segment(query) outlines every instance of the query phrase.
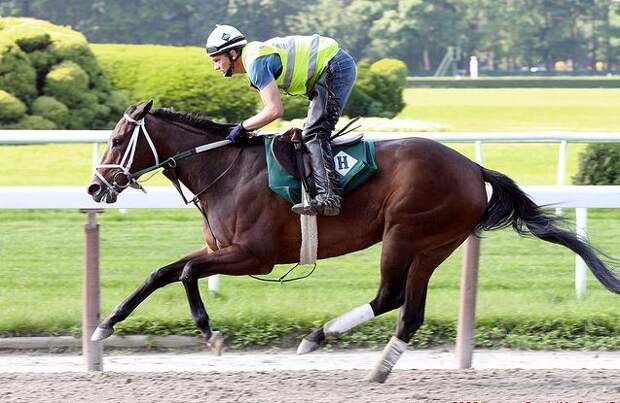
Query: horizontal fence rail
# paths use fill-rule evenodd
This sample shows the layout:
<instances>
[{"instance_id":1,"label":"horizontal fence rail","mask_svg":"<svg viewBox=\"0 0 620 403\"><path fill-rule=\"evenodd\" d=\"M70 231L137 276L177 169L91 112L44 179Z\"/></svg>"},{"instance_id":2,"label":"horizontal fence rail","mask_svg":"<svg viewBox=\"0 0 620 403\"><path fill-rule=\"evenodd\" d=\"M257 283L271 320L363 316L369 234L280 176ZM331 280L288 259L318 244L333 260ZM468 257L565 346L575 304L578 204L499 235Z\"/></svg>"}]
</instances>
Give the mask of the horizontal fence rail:
<instances>
[{"instance_id":1,"label":"horizontal fence rail","mask_svg":"<svg viewBox=\"0 0 620 403\"><path fill-rule=\"evenodd\" d=\"M193 205L185 205L174 188L159 186L147 188L147 194L133 189L127 189L114 204L95 203L86 192L86 187L32 187L12 186L10 187L0 187L0 209L90 209L113 208L193 208ZM521 188L539 205L568 208L620 208L620 186L522 186Z\"/></svg>"},{"instance_id":2,"label":"horizontal fence rail","mask_svg":"<svg viewBox=\"0 0 620 403\"><path fill-rule=\"evenodd\" d=\"M365 134L365 138L369 140L380 140L397 139L407 137L416 137L427 138L443 142L465 142L516 143L528 142L539 143L554 143L562 141L580 143L611 143L620 142L620 132L579 132L557 131L531 132L418 132L392 131L368 131L360 130ZM111 130L0 130L0 144L9 145L48 144L107 143Z\"/></svg>"}]
</instances>

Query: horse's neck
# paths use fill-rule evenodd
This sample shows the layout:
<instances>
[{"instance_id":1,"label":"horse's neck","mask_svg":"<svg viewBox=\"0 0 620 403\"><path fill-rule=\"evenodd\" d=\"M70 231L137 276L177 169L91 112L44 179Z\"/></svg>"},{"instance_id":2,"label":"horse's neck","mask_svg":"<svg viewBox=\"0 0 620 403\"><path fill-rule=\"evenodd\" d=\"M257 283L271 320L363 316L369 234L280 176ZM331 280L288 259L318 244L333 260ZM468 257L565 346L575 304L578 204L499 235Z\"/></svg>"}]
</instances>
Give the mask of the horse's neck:
<instances>
[{"instance_id":1,"label":"horse's neck","mask_svg":"<svg viewBox=\"0 0 620 403\"><path fill-rule=\"evenodd\" d=\"M218 174L228 167L234 157L232 147L224 147L204 152L178 161L176 171L179 181L193 193L198 193L215 180ZM223 140L221 134L211 134L205 131L205 134L197 134L190 129L183 129L186 125L177 123L177 125L168 124L164 122L160 127L162 128L158 134L157 149L161 150L162 160L203 145Z\"/></svg>"}]
</instances>

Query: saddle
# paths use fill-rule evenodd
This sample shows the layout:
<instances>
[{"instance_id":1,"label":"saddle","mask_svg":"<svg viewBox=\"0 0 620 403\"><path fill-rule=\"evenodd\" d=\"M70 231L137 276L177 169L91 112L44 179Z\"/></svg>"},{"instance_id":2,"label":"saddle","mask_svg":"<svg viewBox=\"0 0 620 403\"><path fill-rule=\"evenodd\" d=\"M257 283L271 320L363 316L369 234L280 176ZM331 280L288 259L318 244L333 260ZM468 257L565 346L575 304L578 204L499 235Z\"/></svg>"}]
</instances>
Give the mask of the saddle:
<instances>
[{"instance_id":1,"label":"saddle","mask_svg":"<svg viewBox=\"0 0 620 403\"><path fill-rule=\"evenodd\" d=\"M303 157L306 152L302 138L302 130L298 128L293 128L279 135L275 136L271 144L271 152L273 157L284 170L291 176L302 181L311 196L315 195L314 183L312 176L311 168L307 159ZM337 134L332 139L332 147L351 145L363 141L363 133L356 133L345 136Z\"/></svg>"}]
</instances>

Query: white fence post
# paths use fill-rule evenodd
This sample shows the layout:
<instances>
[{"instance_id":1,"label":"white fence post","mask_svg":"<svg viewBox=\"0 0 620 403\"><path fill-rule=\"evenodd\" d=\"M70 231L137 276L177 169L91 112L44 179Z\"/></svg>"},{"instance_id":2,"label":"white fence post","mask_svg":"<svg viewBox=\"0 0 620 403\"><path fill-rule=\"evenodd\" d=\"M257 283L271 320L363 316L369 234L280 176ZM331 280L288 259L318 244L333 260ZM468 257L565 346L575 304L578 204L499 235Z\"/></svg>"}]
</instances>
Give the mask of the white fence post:
<instances>
[{"instance_id":1,"label":"white fence post","mask_svg":"<svg viewBox=\"0 0 620 403\"><path fill-rule=\"evenodd\" d=\"M215 275L208 277L208 287L209 291L213 292L218 293L220 289L220 275Z\"/></svg>"},{"instance_id":2,"label":"white fence post","mask_svg":"<svg viewBox=\"0 0 620 403\"><path fill-rule=\"evenodd\" d=\"M480 239L472 234L467 239L463 245L463 253L461 269L460 297L459 312L455 350L459 368L463 369L471 367L473 356L473 350L475 331L475 317L480 249ZM481 141L475 141L475 155L476 161L479 165L483 166L483 150Z\"/></svg>"},{"instance_id":3,"label":"white fence post","mask_svg":"<svg viewBox=\"0 0 620 403\"><path fill-rule=\"evenodd\" d=\"M559 146L558 162L557 171L557 180L556 182L557 186L563 186L565 182L566 162L566 155L567 141L562 139ZM556 208L556 215L562 215L563 213L562 208Z\"/></svg>"},{"instance_id":4,"label":"white fence post","mask_svg":"<svg viewBox=\"0 0 620 403\"><path fill-rule=\"evenodd\" d=\"M87 223L85 226L85 260L83 284L82 334L82 351L87 372L88 371L103 371L103 346L101 341L91 341L91 337L98 325L100 320L100 287L99 254L99 226L96 220L97 214L103 212L103 209L81 209L81 212L87 213Z\"/></svg>"},{"instance_id":5,"label":"white fence post","mask_svg":"<svg viewBox=\"0 0 620 403\"><path fill-rule=\"evenodd\" d=\"M585 297L586 291L586 265L582 258L578 255L576 255L575 274L575 285L577 298L581 300ZM576 208L576 234L584 239L587 238L587 208Z\"/></svg>"}]
</instances>

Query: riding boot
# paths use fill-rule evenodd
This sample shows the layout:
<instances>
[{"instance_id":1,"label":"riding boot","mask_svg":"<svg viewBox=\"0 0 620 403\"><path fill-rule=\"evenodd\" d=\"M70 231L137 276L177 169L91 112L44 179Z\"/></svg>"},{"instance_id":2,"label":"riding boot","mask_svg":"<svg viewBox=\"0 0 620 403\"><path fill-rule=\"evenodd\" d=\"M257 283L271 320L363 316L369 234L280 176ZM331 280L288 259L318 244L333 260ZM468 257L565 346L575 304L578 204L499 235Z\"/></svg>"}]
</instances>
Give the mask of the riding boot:
<instances>
[{"instance_id":1,"label":"riding boot","mask_svg":"<svg viewBox=\"0 0 620 403\"><path fill-rule=\"evenodd\" d=\"M335 166L329 139L329 132L324 135L317 135L312 139L307 141L305 145L308 152L311 169L316 191L316 196L307 204L299 203L292 207L293 211L299 214L313 215L320 214L327 216L335 216L339 214L342 199L340 190L338 186L338 179L336 175Z\"/></svg>"},{"instance_id":2,"label":"riding boot","mask_svg":"<svg viewBox=\"0 0 620 403\"><path fill-rule=\"evenodd\" d=\"M312 91L309 112L302 133L315 184L316 194L310 195L314 198L307 203L298 203L292 207L293 212L306 215L313 215L320 214L330 216L339 215L342 198L339 189L331 147L330 140L331 133L334 129L339 116L339 108L333 92L329 89L333 79L332 71L328 68L316 82Z\"/></svg>"}]
</instances>

